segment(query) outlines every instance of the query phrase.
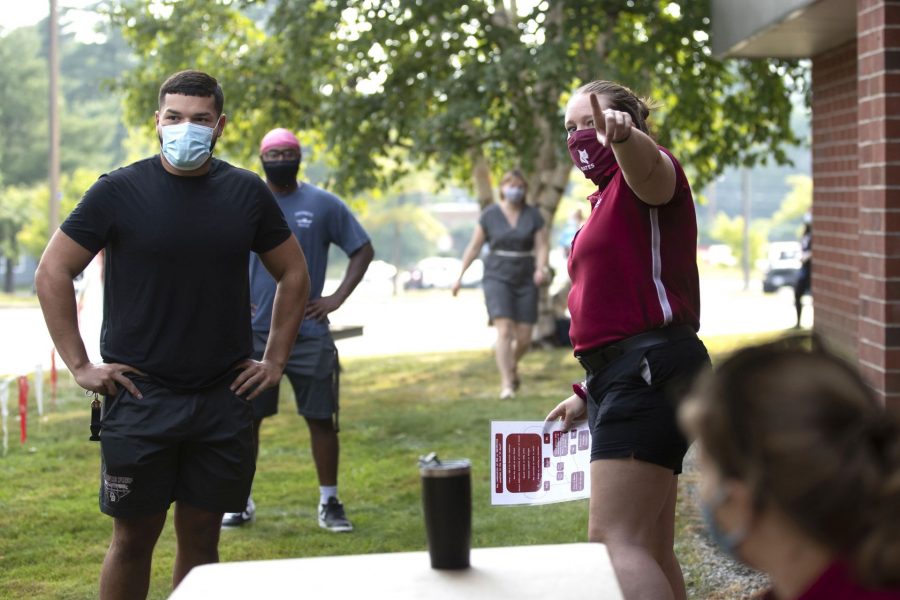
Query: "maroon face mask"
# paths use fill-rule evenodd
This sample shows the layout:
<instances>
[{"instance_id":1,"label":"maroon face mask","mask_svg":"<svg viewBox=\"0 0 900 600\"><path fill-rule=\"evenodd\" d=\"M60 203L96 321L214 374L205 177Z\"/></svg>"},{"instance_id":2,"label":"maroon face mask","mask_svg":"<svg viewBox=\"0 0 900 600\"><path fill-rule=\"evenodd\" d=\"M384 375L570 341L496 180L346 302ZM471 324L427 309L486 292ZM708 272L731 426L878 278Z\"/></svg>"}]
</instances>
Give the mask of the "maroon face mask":
<instances>
[{"instance_id":1,"label":"maroon face mask","mask_svg":"<svg viewBox=\"0 0 900 600\"><path fill-rule=\"evenodd\" d=\"M567 142L570 155L575 166L581 170L585 177L598 185L618 168L614 153L611 148L603 146L597 139L596 130L591 128L576 131L570 135Z\"/></svg>"}]
</instances>

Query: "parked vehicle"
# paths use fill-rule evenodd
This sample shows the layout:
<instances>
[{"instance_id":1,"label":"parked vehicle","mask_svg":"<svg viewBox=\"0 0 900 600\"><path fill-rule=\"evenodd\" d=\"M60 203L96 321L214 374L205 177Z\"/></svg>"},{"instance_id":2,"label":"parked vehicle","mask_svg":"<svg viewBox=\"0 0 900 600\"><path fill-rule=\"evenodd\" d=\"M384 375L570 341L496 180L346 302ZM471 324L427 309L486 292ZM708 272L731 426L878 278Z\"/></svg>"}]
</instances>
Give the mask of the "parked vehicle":
<instances>
[{"instance_id":1,"label":"parked vehicle","mask_svg":"<svg viewBox=\"0 0 900 600\"><path fill-rule=\"evenodd\" d=\"M774 293L780 288L786 286L794 286L799 278L801 266L802 250L799 242L774 242L769 244L768 256L762 284L764 293Z\"/></svg>"},{"instance_id":2,"label":"parked vehicle","mask_svg":"<svg viewBox=\"0 0 900 600\"><path fill-rule=\"evenodd\" d=\"M450 288L456 280L459 275L462 263L460 259L452 257L428 257L419 261L414 268L407 272L403 278L404 289ZM480 284L483 274L483 265L480 259L475 259L463 276L462 287L475 287Z\"/></svg>"}]
</instances>

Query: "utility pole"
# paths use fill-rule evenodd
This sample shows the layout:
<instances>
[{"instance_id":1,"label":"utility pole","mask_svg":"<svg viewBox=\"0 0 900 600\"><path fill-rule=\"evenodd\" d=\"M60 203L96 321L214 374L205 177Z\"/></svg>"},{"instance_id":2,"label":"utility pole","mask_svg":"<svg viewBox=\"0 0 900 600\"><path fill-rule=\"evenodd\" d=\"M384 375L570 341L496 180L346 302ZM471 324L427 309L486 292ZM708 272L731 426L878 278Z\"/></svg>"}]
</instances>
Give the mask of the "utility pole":
<instances>
[{"instance_id":1,"label":"utility pole","mask_svg":"<svg viewBox=\"0 0 900 600\"><path fill-rule=\"evenodd\" d=\"M743 225L743 240L742 267L745 291L749 289L750 275L750 230L751 210L750 187L750 170L745 166L741 168L741 190Z\"/></svg>"},{"instance_id":2,"label":"utility pole","mask_svg":"<svg viewBox=\"0 0 900 600\"><path fill-rule=\"evenodd\" d=\"M49 0L49 115L50 140L49 159L49 174L50 190L48 224L48 236L52 236L59 224L60 186L60 128L58 104L59 74L59 56L58 13L57 0Z\"/></svg>"}]
</instances>

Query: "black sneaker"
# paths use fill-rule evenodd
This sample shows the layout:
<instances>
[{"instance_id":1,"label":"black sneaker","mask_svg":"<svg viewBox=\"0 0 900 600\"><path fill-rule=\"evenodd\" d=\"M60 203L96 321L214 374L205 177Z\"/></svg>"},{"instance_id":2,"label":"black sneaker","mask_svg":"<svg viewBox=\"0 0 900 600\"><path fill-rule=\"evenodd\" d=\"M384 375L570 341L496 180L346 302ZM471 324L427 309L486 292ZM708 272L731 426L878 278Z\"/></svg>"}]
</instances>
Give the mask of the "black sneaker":
<instances>
[{"instance_id":1,"label":"black sneaker","mask_svg":"<svg viewBox=\"0 0 900 600\"><path fill-rule=\"evenodd\" d=\"M333 532L349 532L353 530L353 526L346 516L343 505L334 497L330 497L326 504L319 505L318 518L319 526Z\"/></svg>"},{"instance_id":2,"label":"black sneaker","mask_svg":"<svg viewBox=\"0 0 900 600\"><path fill-rule=\"evenodd\" d=\"M255 504L251 498L248 498L247 506L244 511L235 513L226 513L223 515L222 526L224 528L232 528L239 527L254 520L255 516Z\"/></svg>"}]
</instances>

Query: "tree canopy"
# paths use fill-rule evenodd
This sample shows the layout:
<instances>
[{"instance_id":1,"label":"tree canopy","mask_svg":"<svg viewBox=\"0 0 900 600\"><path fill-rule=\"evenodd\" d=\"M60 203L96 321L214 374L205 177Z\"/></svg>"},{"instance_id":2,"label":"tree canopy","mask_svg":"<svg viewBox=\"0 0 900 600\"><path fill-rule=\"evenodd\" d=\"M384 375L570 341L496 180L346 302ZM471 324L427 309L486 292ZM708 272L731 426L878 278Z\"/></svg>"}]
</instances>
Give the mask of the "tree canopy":
<instances>
[{"instance_id":1,"label":"tree canopy","mask_svg":"<svg viewBox=\"0 0 900 600\"><path fill-rule=\"evenodd\" d=\"M48 168L49 133L48 118L48 28L45 20L37 25L20 28L0 35L0 139L5 140L0 152L0 256L12 265L23 249L38 257L48 237L46 211L49 205ZM121 73L131 54L118 31L108 30L104 43L80 43L72 31L63 31L60 36L61 73L59 102L61 127L61 171L66 181L77 169L85 169L76 179L88 183L101 173L125 159L122 144L125 134L121 118L121 98L115 96L104 83ZM63 185L62 205L72 207L85 190ZM11 284L8 278L4 283L8 292Z\"/></svg>"},{"instance_id":2,"label":"tree canopy","mask_svg":"<svg viewBox=\"0 0 900 600\"><path fill-rule=\"evenodd\" d=\"M161 2L144 0L122 3L113 14L142 60L125 80L131 116L153 114L157 86L170 73L183 68L200 68L221 79L233 130L223 141L224 148L249 161L263 132L274 126L288 126L323 144L333 168L332 185L344 192L387 186L410 167L428 167L458 181L476 173L476 190L484 202L486 174L519 165L531 175L532 198L552 213L571 172L561 117L568 94L578 85L597 78L616 80L659 103L650 121L659 142L672 149L685 165L697 190L729 164L752 164L765 156L784 161L783 147L796 141L790 130L790 91L805 89L804 70L794 63L776 60L718 60L710 54L708 3L683 0L559 0L539 2L488 0L355 0L203 1Z\"/></svg>"}]
</instances>

